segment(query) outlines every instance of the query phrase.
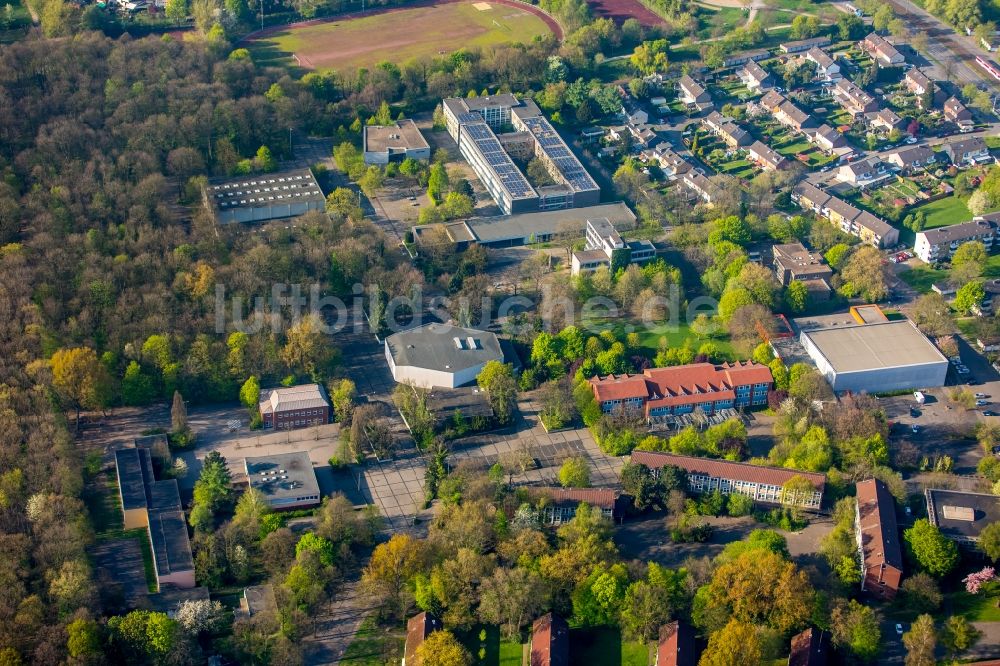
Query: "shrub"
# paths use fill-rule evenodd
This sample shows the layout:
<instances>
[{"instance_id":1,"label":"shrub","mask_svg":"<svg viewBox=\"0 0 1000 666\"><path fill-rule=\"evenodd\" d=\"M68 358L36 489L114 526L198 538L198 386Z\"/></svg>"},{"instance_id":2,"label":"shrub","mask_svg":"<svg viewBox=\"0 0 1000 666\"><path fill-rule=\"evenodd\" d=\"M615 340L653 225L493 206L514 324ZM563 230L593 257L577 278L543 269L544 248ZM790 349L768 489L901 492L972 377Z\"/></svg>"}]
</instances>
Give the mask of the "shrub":
<instances>
[{"instance_id":1,"label":"shrub","mask_svg":"<svg viewBox=\"0 0 1000 666\"><path fill-rule=\"evenodd\" d=\"M754 505L752 498L738 493L733 493L728 496L727 503L727 512L730 516L737 517L748 515L752 513Z\"/></svg>"}]
</instances>

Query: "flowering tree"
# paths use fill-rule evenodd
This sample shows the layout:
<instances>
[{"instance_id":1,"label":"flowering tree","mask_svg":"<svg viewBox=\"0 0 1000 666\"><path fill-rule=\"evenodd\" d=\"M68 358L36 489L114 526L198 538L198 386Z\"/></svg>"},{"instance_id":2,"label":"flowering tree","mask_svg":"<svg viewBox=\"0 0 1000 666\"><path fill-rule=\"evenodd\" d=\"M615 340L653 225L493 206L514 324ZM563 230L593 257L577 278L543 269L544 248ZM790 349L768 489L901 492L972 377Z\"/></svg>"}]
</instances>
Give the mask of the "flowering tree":
<instances>
[{"instance_id":1,"label":"flowering tree","mask_svg":"<svg viewBox=\"0 0 1000 666\"><path fill-rule=\"evenodd\" d=\"M965 583L967 592L971 594L977 594L985 583L995 580L996 576L994 568L986 565L981 571L969 574L963 581Z\"/></svg>"}]
</instances>

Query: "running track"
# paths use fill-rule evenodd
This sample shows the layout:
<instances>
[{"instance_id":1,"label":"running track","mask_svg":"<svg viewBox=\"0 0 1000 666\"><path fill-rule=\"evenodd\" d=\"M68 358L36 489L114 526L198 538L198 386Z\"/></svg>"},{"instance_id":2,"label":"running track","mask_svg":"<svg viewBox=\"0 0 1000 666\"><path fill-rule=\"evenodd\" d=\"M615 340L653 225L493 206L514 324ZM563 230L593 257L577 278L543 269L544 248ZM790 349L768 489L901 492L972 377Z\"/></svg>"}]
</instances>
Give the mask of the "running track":
<instances>
[{"instance_id":1,"label":"running track","mask_svg":"<svg viewBox=\"0 0 1000 666\"><path fill-rule=\"evenodd\" d=\"M294 28L339 21L344 21L369 16L401 11L416 8L463 2L469 0L417 0L401 6L375 9L362 12L353 12L293 23L273 26L251 33L240 40L239 45L265 38L277 33ZM555 18L543 10L536 6L515 0L483 0L495 5L502 5L522 9L539 17L561 42L564 36L562 28Z\"/></svg>"}]
</instances>

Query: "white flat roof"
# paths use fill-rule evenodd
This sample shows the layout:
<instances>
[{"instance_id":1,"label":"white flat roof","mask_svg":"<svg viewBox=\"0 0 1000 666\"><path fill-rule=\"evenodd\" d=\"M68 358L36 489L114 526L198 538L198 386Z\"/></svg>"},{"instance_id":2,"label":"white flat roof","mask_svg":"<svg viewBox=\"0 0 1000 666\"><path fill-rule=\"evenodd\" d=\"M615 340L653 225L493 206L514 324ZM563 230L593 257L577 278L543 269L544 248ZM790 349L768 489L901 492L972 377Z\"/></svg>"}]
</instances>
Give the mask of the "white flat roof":
<instances>
[{"instance_id":1,"label":"white flat roof","mask_svg":"<svg viewBox=\"0 0 1000 666\"><path fill-rule=\"evenodd\" d=\"M837 373L857 372L876 369L940 363L948 363L945 358L930 341L907 320L815 330L803 330L802 335L810 340Z\"/></svg>"}]
</instances>

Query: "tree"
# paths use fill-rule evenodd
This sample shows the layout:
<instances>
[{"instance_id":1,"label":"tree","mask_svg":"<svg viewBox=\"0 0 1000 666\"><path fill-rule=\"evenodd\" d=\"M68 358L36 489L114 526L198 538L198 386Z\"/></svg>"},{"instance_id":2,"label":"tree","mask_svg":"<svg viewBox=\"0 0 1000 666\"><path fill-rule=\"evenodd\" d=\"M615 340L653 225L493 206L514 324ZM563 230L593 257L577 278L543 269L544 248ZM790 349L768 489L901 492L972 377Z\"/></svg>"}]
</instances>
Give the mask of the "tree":
<instances>
[{"instance_id":1,"label":"tree","mask_svg":"<svg viewBox=\"0 0 1000 666\"><path fill-rule=\"evenodd\" d=\"M84 347L57 350L50 359L50 366L52 374L52 386L61 400L76 410L76 421L75 430L79 430L80 413L82 409L101 409L108 404L110 397L110 377L105 367L99 360L94 350Z\"/></svg>"},{"instance_id":2,"label":"tree","mask_svg":"<svg viewBox=\"0 0 1000 666\"><path fill-rule=\"evenodd\" d=\"M853 251L844 266L841 275L843 282L842 291L847 295L854 295L859 294L868 301L874 302L884 299L888 294L888 286L881 254L877 249L871 246L866 245Z\"/></svg>"},{"instance_id":3,"label":"tree","mask_svg":"<svg viewBox=\"0 0 1000 666\"><path fill-rule=\"evenodd\" d=\"M90 663L98 658L103 654L102 645L102 636L101 627L93 620L79 618L66 625L67 639L67 651L70 657L78 663ZM4 664L9 663L0 658L0 663Z\"/></svg>"},{"instance_id":4,"label":"tree","mask_svg":"<svg viewBox=\"0 0 1000 666\"><path fill-rule=\"evenodd\" d=\"M989 523L981 532L978 546L989 559L995 562L1000 559L1000 522Z\"/></svg>"},{"instance_id":5,"label":"tree","mask_svg":"<svg viewBox=\"0 0 1000 666\"><path fill-rule=\"evenodd\" d=\"M177 621L189 634L196 636L214 632L225 622L226 610L222 603L216 600L198 599L196 600L184 600L178 605L174 617Z\"/></svg>"},{"instance_id":6,"label":"tree","mask_svg":"<svg viewBox=\"0 0 1000 666\"><path fill-rule=\"evenodd\" d=\"M926 335L933 337L940 337L955 332L955 326L950 314L950 308L942 295L935 292L931 292L920 296L914 303L911 313L911 318Z\"/></svg>"},{"instance_id":7,"label":"tree","mask_svg":"<svg viewBox=\"0 0 1000 666\"><path fill-rule=\"evenodd\" d=\"M171 410L171 419L172 433L176 435L183 435L188 433L189 429L186 405L179 391L174 391L173 400Z\"/></svg>"},{"instance_id":8,"label":"tree","mask_svg":"<svg viewBox=\"0 0 1000 666\"><path fill-rule=\"evenodd\" d=\"M829 265L835 270L839 270L850 252L850 246L844 243L839 243L833 246L823 255Z\"/></svg>"},{"instance_id":9,"label":"tree","mask_svg":"<svg viewBox=\"0 0 1000 666\"><path fill-rule=\"evenodd\" d=\"M479 615L483 622L500 625L503 635L508 638L515 636L524 626L529 619L535 616L546 604L545 584L538 574L522 568L509 569L499 566L491 576L483 581L480 590Z\"/></svg>"},{"instance_id":10,"label":"tree","mask_svg":"<svg viewBox=\"0 0 1000 666\"><path fill-rule=\"evenodd\" d=\"M165 9L165 13L168 18L174 21L179 21L185 19L188 15L188 5L187 0L167 0Z\"/></svg>"},{"instance_id":11,"label":"tree","mask_svg":"<svg viewBox=\"0 0 1000 666\"><path fill-rule=\"evenodd\" d=\"M439 630L431 633L418 647L415 653L416 660L414 666L471 666L473 657L449 630Z\"/></svg>"},{"instance_id":12,"label":"tree","mask_svg":"<svg viewBox=\"0 0 1000 666\"><path fill-rule=\"evenodd\" d=\"M975 308L979 307L983 302L986 296L984 287L980 281L976 280L966 283L958 289L953 304L956 310L962 314L969 314Z\"/></svg>"},{"instance_id":13,"label":"tree","mask_svg":"<svg viewBox=\"0 0 1000 666\"><path fill-rule=\"evenodd\" d=\"M517 383L513 376L512 366L498 361L488 361L483 367L476 379L479 387L487 393L496 418L500 423L505 424L511 420L516 402Z\"/></svg>"},{"instance_id":14,"label":"tree","mask_svg":"<svg viewBox=\"0 0 1000 666\"><path fill-rule=\"evenodd\" d=\"M942 644L952 657L956 656L966 651L973 646L981 634L963 615L952 615L947 618L940 636Z\"/></svg>"},{"instance_id":15,"label":"tree","mask_svg":"<svg viewBox=\"0 0 1000 666\"><path fill-rule=\"evenodd\" d=\"M985 247L981 241L969 241L960 245L951 258L954 279L959 283L963 283L981 276L988 257Z\"/></svg>"},{"instance_id":16,"label":"tree","mask_svg":"<svg viewBox=\"0 0 1000 666\"><path fill-rule=\"evenodd\" d=\"M191 515L189 521L196 530L210 531L213 525L214 513L228 504L231 497L231 476L225 458L216 451L212 451L205 456L202 465L202 469L199 478L194 487Z\"/></svg>"},{"instance_id":17,"label":"tree","mask_svg":"<svg viewBox=\"0 0 1000 666\"><path fill-rule=\"evenodd\" d=\"M282 359L291 369L305 372L315 381L320 381L337 357L336 349L331 344L327 334L323 332L324 324L317 313L309 313L287 330L286 343L282 351Z\"/></svg>"},{"instance_id":18,"label":"tree","mask_svg":"<svg viewBox=\"0 0 1000 666\"><path fill-rule=\"evenodd\" d=\"M959 556L956 544L941 533L939 529L926 519L918 519L911 528L904 531L904 538L909 553L919 566L933 576L941 577L950 572L958 562Z\"/></svg>"},{"instance_id":19,"label":"tree","mask_svg":"<svg viewBox=\"0 0 1000 666\"><path fill-rule=\"evenodd\" d=\"M934 652L937 638L933 618L927 614L921 614L912 624L909 631L903 634L903 643L907 651L905 662L906 666L934 666L936 662Z\"/></svg>"},{"instance_id":20,"label":"tree","mask_svg":"<svg viewBox=\"0 0 1000 666\"><path fill-rule=\"evenodd\" d=\"M835 644L843 649L847 649L862 661L871 661L878 653L880 648L881 634L879 619L874 609L860 604L853 599L848 602L839 602L834 608L831 614L831 631Z\"/></svg>"},{"instance_id":21,"label":"tree","mask_svg":"<svg viewBox=\"0 0 1000 666\"><path fill-rule=\"evenodd\" d=\"M331 401L333 405L334 416L336 421L343 424L349 422L354 408L354 403L357 393L355 383L349 379L342 379L335 386L331 392Z\"/></svg>"},{"instance_id":22,"label":"tree","mask_svg":"<svg viewBox=\"0 0 1000 666\"><path fill-rule=\"evenodd\" d=\"M243 384L240 389L239 395L240 401L246 408L252 411L258 409L260 397L260 387L258 379L255 375L251 375Z\"/></svg>"},{"instance_id":23,"label":"tree","mask_svg":"<svg viewBox=\"0 0 1000 666\"><path fill-rule=\"evenodd\" d=\"M926 573L919 572L906 578L900 586L901 591L908 607L921 612L933 612L939 608L943 600L943 596L935 579Z\"/></svg>"},{"instance_id":24,"label":"tree","mask_svg":"<svg viewBox=\"0 0 1000 666\"><path fill-rule=\"evenodd\" d=\"M590 467L587 459L582 457L571 457L564 461L559 471L559 480L561 485L566 488L586 488L590 486Z\"/></svg>"},{"instance_id":25,"label":"tree","mask_svg":"<svg viewBox=\"0 0 1000 666\"><path fill-rule=\"evenodd\" d=\"M406 594L408 581L417 573L423 569L425 562L425 550L424 543L406 534L395 534L385 543L379 544L373 552L370 560L363 572L361 580L362 589L379 604L398 617L404 617L411 602Z\"/></svg>"},{"instance_id":26,"label":"tree","mask_svg":"<svg viewBox=\"0 0 1000 666\"><path fill-rule=\"evenodd\" d=\"M659 628L671 618L672 602L670 591L664 587L641 580L632 583L627 589L621 609L621 626L624 633L636 640L644 642L651 640L655 637Z\"/></svg>"},{"instance_id":27,"label":"tree","mask_svg":"<svg viewBox=\"0 0 1000 666\"><path fill-rule=\"evenodd\" d=\"M786 289L785 298L789 308L794 313L801 313L805 311L809 303L809 291L804 282L797 280L792 280L788 285Z\"/></svg>"},{"instance_id":28,"label":"tree","mask_svg":"<svg viewBox=\"0 0 1000 666\"><path fill-rule=\"evenodd\" d=\"M722 629L710 635L708 645L698 662L700 666L742 666L746 664L758 664L763 663L763 650L758 631L753 625L740 622L732 618Z\"/></svg>"}]
</instances>

